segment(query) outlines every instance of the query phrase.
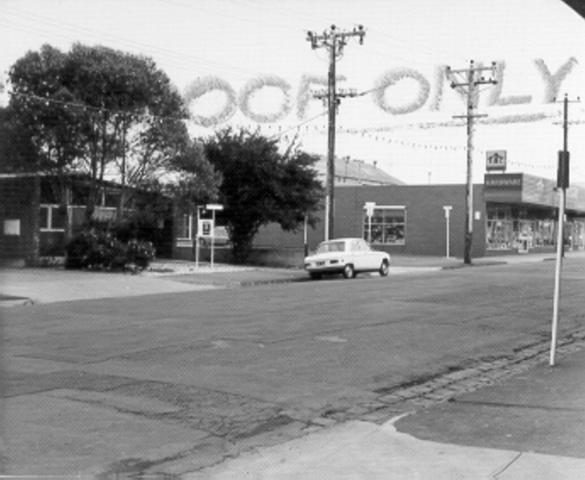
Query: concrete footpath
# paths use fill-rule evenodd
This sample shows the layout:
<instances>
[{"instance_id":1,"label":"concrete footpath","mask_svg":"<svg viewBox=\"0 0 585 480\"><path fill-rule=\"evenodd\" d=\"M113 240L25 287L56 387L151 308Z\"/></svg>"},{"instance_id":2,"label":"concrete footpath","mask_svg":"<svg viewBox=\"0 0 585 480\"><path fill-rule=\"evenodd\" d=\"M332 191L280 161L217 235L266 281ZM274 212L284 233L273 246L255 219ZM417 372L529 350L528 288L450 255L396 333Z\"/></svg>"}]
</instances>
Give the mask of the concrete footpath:
<instances>
[{"instance_id":1,"label":"concrete footpath","mask_svg":"<svg viewBox=\"0 0 585 480\"><path fill-rule=\"evenodd\" d=\"M249 286L300 281L308 281L308 274L301 268L276 268L241 266L221 264L210 265L202 262L197 269L194 262L175 260L157 260L150 265L149 269L138 274L64 270L60 268L0 268L0 306L7 307L20 305L134 296ZM451 258L396 255L392 257L390 277L407 274L436 272L445 269L486 266L512 263L554 260L554 254L535 254L516 256L490 257L474 259L471 267L464 265L461 259ZM566 256L585 256L585 252L569 252Z\"/></svg>"},{"instance_id":2,"label":"concrete footpath","mask_svg":"<svg viewBox=\"0 0 585 480\"><path fill-rule=\"evenodd\" d=\"M585 479L585 337L567 348L559 349L556 367L548 367L546 351L538 353L527 368L468 393L457 392L450 398L422 406L406 399L394 411L404 413L386 422L367 419L317 425L303 437L273 446L254 449L206 470L181 475L180 479L248 479L261 480L299 479L419 479L446 480L459 479L540 480ZM115 273L81 272L47 269L5 269L0 272L0 306L25 309L27 303L42 303L227 288L308 280L306 273L299 269L283 269L221 265L202 265L198 270L189 262L158 261L147 271L137 275ZM554 260L554 254L476 259L472 267L465 267L460 259L413 257L394 257L390 277L410 274L439 272L444 269L481 267L522 262L538 262ZM585 257L585 252L567 252L566 261Z\"/></svg>"},{"instance_id":3,"label":"concrete footpath","mask_svg":"<svg viewBox=\"0 0 585 480\"><path fill-rule=\"evenodd\" d=\"M582 480L585 476L585 349L561 357L554 368L544 362L522 374L513 376L504 381L426 408L416 408L380 425L363 421L341 423L283 444L257 450L197 474L187 475L185 479L204 479L227 480L246 479L261 480L282 479L335 480L339 479L446 480L460 479L523 480Z\"/></svg>"}]
</instances>

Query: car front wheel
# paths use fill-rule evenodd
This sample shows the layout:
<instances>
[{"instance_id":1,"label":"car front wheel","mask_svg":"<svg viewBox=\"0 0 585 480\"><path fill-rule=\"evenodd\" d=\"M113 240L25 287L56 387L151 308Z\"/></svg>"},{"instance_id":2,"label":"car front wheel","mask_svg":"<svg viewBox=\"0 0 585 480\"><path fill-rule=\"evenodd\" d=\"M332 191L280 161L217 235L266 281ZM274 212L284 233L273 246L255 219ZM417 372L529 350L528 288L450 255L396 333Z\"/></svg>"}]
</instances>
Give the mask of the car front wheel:
<instances>
[{"instance_id":1,"label":"car front wheel","mask_svg":"<svg viewBox=\"0 0 585 480\"><path fill-rule=\"evenodd\" d=\"M389 272L389 262L386 260L384 260L381 265L379 269L379 275L383 277L388 276Z\"/></svg>"},{"instance_id":2,"label":"car front wheel","mask_svg":"<svg viewBox=\"0 0 585 480\"><path fill-rule=\"evenodd\" d=\"M353 265L349 264L348 264L344 266L343 272L343 276L347 279L354 278L355 276L355 271Z\"/></svg>"}]
</instances>

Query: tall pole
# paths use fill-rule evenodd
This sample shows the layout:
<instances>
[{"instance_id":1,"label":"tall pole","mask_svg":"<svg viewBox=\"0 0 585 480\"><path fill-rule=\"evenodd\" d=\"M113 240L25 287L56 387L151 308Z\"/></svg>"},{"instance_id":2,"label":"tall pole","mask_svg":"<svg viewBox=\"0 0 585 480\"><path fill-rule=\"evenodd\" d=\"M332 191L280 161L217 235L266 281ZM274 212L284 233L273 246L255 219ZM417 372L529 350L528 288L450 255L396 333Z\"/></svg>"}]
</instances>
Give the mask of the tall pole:
<instances>
[{"instance_id":1,"label":"tall pole","mask_svg":"<svg viewBox=\"0 0 585 480\"><path fill-rule=\"evenodd\" d=\"M473 141L474 127L473 100L475 92L475 73L472 60L468 72L468 80L469 89L467 97L467 159L466 182L466 207L465 209L466 227L464 243L464 264L471 264L471 254L473 231Z\"/></svg>"},{"instance_id":2,"label":"tall pole","mask_svg":"<svg viewBox=\"0 0 585 480\"><path fill-rule=\"evenodd\" d=\"M329 50L328 92L328 136L327 157L326 202L328 206L327 211L327 240L334 238L334 193L335 171L335 137L337 101L336 92L336 64L337 36L333 34L331 40L332 44Z\"/></svg>"},{"instance_id":3,"label":"tall pole","mask_svg":"<svg viewBox=\"0 0 585 480\"><path fill-rule=\"evenodd\" d=\"M487 115L474 114L474 110L479 96L477 87L482 84L494 84L498 82L492 78L477 77L477 74L489 69L495 77L495 62L492 62L492 67L486 67L476 66L471 59L469 69L453 70L448 66L446 72L447 76L451 77L451 87L455 88L468 87L464 92L467 96L466 103L467 107L467 111L466 115L453 116L456 118L466 118L467 124L467 160L466 183L465 212L464 264L472 264L471 255L473 240L473 165L474 141L474 118L483 117ZM465 74L465 80L457 82L454 79L457 74Z\"/></svg>"},{"instance_id":4,"label":"tall pole","mask_svg":"<svg viewBox=\"0 0 585 480\"><path fill-rule=\"evenodd\" d=\"M560 201L557 234L557 247L554 288L553 307L553 314L551 334L551 343L549 363L551 367L555 365L555 356L557 341L558 321L558 317L560 298L560 278L562 263L563 221L565 206L565 199L564 190L559 192Z\"/></svg>"},{"instance_id":5,"label":"tall pole","mask_svg":"<svg viewBox=\"0 0 585 480\"><path fill-rule=\"evenodd\" d=\"M323 32L323 34L319 35L311 31L307 32L307 40L311 42L312 49L320 47L326 47L329 51L328 88L327 94L328 124L327 163L326 186L325 225L325 241L334 237L334 217L335 213L334 204L335 166L335 119L340 96L345 96L339 94L336 90L336 61L338 56L340 56L349 38L355 36L359 37L360 44L362 44L365 33L362 24L350 31L337 31L336 26L331 24L330 29Z\"/></svg>"},{"instance_id":6,"label":"tall pole","mask_svg":"<svg viewBox=\"0 0 585 480\"><path fill-rule=\"evenodd\" d=\"M567 155L568 149L568 97L566 93L563 100L563 149L564 155ZM565 256L564 235L564 208L566 208L566 188L561 189L563 200L563 221L559 220L559 228L562 234L562 241L561 256L564 257Z\"/></svg>"},{"instance_id":7,"label":"tall pole","mask_svg":"<svg viewBox=\"0 0 585 480\"><path fill-rule=\"evenodd\" d=\"M557 190L559 193L559 203L557 235L555 277L553 303L553 314L551 332L551 342L549 363L551 367L555 365L555 357L557 342L557 336L559 320L559 313L561 282L562 261L564 254L564 221L566 205L566 189L569 185L569 162L568 139L568 97L566 93L563 102L563 150L559 152L557 176Z\"/></svg>"}]
</instances>

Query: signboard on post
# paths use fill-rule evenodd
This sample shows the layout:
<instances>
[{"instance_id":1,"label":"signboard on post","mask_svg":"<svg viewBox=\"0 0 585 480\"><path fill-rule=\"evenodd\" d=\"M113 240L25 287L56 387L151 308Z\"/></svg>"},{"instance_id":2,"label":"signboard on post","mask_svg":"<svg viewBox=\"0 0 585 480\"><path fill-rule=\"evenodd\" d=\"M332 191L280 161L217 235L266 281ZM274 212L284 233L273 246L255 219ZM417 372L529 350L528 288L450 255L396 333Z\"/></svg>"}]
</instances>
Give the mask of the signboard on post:
<instances>
[{"instance_id":1,"label":"signboard on post","mask_svg":"<svg viewBox=\"0 0 585 480\"><path fill-rule=\"evenodd\" d=\"M507 155L507 150L496 150L494 151L486 151L486 171L506 171Z\"/></svg>"},{"instance_id":2,"label":"signboard on post","mask_svg":"<svg viewBox=\"0 0 585 480\"><path fill-rule=\"evenodd\" d=\"M366 210L366 214L368 218L368 241L370 244L372 240L371 235L371 224L372 218L376 204L375 202L365 202L364 207Z\"/></svg>"},{"instance_id":3,"label":"signboard on post","mask_svg":"<svg viewBox=\"0 0 585 480\"><path fill-rule=\"evenodd\" d=\"M201 237L209 238L212 236L213 232L214 224L213 220L209 219L199 219L198 232L198 236Z\"/></svg>"},{"instance_id":4,"label":"signboard on post","mask_svg":"<svg viewBox=\"0 0 585 480\"><path fill-rule=\"evenodd\" d=\"M446 258L450 258L450 213L453 207L450 205L445 205L443 207L446 224Z\"/></svg>"},{"instance_id":5,"label":"signboard on post","mask_svg":"<svg viewBox=\"0 0 585 480\"><path fill-rule=\"evenodd\" d=\"M205 207L206 210L215 211L220 211L224 209L223 205L219 204L206 204Z\"/></svg>"},{"instance_id":6,"label":"signboard on post","mask_svg":"<svg viewBox=\"0 0 585 480\"><path fill-rule=\"evenodd\" d=\"M364 207L366 210L366 214L368 217L372 217L373 215L376 204L375 202L365 202Z\"/></svg>"}]
</instances>

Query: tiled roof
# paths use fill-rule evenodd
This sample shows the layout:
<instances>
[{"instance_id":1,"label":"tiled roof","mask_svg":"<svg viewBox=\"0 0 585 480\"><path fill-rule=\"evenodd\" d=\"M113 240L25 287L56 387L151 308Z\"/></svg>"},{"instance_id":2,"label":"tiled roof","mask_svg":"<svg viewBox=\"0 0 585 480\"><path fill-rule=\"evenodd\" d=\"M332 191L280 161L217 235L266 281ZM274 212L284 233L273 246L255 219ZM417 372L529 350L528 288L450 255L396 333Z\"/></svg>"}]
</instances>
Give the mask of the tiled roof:
<instances>
[{"instance_id":1,"label":"tiled roof","mask_svg":"<svg viewBox=\"0 0 585 480\"><path fill-rule=\"evenodd\" d=\"M347 158L336 158L335 163L335 172L336 184L353 184L382 185L404 185L405 183L383 171L373 163L368 163L362 160L351 159ZM327 161L325 157L321 157L320 161L315 166L321 177L325 178Z\"/></svg>"}]
</instances>

